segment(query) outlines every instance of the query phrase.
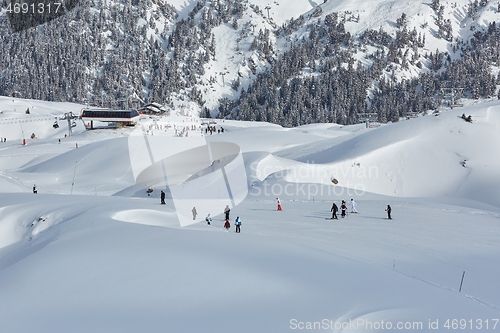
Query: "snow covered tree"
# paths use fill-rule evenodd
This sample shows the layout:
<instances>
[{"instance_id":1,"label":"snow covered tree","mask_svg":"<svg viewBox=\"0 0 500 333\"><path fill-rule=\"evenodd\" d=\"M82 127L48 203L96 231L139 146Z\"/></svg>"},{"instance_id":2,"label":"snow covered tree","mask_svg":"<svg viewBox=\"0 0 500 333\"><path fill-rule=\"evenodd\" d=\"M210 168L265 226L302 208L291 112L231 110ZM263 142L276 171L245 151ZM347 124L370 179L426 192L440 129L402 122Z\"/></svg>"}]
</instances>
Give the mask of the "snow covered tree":
<instances>
[{"instance_id":1,"label":"snow covered tree","mask_svg":"<svg viewBox=\"0 0 500 333\"><path fill-rule=\"evenodd\" d=\"M432 0L431 7L434 11L438 11L440 7L440 1L438 0Z\"/></svg>"},{"instance_id":2,"label":"snow covered tree","mask_svg":"<svg viewBox=\"0 0 500 333\"><path fill-rule=\"evenodd\" d=\"M397 19L396 23L398 28L401 29L407 25L407 17L405 13L402 13L401 17Z\"/></svg>"}]
</instances>

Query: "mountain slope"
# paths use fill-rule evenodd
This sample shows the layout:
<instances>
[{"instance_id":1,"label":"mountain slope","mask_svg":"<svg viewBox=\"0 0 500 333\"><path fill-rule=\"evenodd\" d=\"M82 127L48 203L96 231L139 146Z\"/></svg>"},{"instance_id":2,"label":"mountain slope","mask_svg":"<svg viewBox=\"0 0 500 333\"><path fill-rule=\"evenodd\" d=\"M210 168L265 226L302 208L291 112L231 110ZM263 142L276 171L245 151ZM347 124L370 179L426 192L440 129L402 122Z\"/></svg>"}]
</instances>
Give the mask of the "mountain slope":
<instances>
[{"instance_id":1,"label":"mountain slope","mask_svg":"<svg viewBox=\"0 0 500 333\"><path fill-rule=\"evenodd\" d=\"M380 122L395 121L410 112L421 112L438 107L442 99L441 88L463 88L465 97L476 99L496 96L498 91L498 42L500 34L496 23L500 19L497 5L490 1L482 1L477 4L462 0L453 3L413 1L327 1L323 3L301 0L290 6L284 1L208 1L139 2L114 0L102 5L97 2L85 2L68 14L41 27L14 34L9 32L5 11L0 14L3 48L0 54L0 94L59 101L89 102L98 105L123 104L124 99L137 103L156 101L175 109L192 109L207 115L274 122L288 127L315 122L354 123L358 121L357 113L376 112Z\"/></svg>"}]
</instances>

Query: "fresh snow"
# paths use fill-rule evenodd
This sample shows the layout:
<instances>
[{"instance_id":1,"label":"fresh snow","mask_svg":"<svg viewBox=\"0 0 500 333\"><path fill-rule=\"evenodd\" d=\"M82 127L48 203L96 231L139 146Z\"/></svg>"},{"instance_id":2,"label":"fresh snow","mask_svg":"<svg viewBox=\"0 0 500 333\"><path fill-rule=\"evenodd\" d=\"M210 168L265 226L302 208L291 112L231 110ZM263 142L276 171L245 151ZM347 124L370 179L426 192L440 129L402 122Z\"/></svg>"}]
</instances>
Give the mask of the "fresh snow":
<instances>
[{"instance_id":1,"label":"fresh snow","mask_svg":"<svg viewBox=\"0 0 500 333\"><path fill-rule=\"evenodd\" d=\"M302 331L321 323L315 331L340 332L367 332L394 331L398 322L409 327L398 331L430 332L446 331L446 320L463 320L465 332L479 332L478 325L489 319L489 332L500 316L500 291L497 286L500 273L500 197L498 193L500 157L494 142L498 142L500 102L490 101L368 129L361 125L315 124L289 129L266 123L217 120L217 128L224 127L224 134L205 135L198 127L205 121L186 111L159 118L143 117L135 128L85 130L81 121L68 138L66 121L59 120L60 128L52 128L54 119L69 111L77 113L85 106L0 97L0 136L8 139L0 144L0 332L279 332ZM177 140L202 139L210 143L229 142L239 145L244 158L249 196L231 210L231 230L223 230L223 204L198 212L203 220L209 212L214 220L210 226L203 222L181 227L169 193L166 205L160 205L158 188L148 197L145 189L135 184L136 175L129 154L130 135L138 129L153 138L171 139L177 129L194 126L198 129ZM331 203L355 198L359 213L329 221ZM238 216L243 220L241 234L234 234L234 219ZM391 204L393 220L386 220L386 205ZM472 115L473 124L460 119L461 114ZM281 199L284 211L276 211L276 197ZM38 194L31 194L33 183L38 187ZM22 128L28 145L22 146ZM382 321L395 326L380 328ZM172 147L165 146L165 153L184 144ZM438 321L439 329L428 326ZM461 292L460 283L464 270L465 274ZM37 139L28 137L34 131Z\"/></svg>"}]
</instances>

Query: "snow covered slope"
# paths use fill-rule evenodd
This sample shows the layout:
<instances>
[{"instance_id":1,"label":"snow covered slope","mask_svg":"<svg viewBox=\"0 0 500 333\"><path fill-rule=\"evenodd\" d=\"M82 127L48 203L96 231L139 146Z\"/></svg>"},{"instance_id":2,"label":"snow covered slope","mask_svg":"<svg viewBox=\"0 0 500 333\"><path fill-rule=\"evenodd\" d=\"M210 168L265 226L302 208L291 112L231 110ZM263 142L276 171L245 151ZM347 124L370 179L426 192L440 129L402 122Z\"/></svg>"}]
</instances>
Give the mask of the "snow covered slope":
<instances>
[{"instance_id":1,"label":"snow covered slope","mask_svg":"<svg viewBox=\"0 0 500 333\"><path fill-rule=\"evenodd\" d=\"M477 332L480 324L499 327L500 293L497 287L500 234L500 199L497 194L499 157L492 142L498 140L500 102L494 101L370 129L362 127L321 124L288 129L266 123L225 121L214 125L226 131L205 136L201 119L183 115L141 120L139 126L154 126L154 137L174 136L173 127L195 126L190 136L201 135L209 142L233 142L241 148L247 171L249 193L244 202L231 209L231 222L239 215L243 222L241 235L223 229L223 205L211 207L212 224L199 223L180 228L172 199L162 206L156 189L149 198L144 189L135 185L128 146L131 129L98 129L63 138L66 132L37 131L39 138L23 146L18 138L0 144L0 332L265 332L290 332L312 327L330 332L366 332L397 331L431 332L447 330L453 319L462 319L463 332ZM359 213L330 221L332 201L355 199ZM15 101L37 106L33 117L51 115L54 109L79 107L22 100ZM281 197L284 211L276 211L275 197ZM474 122L469 124L460 118L462 113L471 114ZM391 204L393 220L386 220L386 205ZM8 109L9 100L0 98L0 109ZM377 172L361 178L359 170ZM32 183L37 183L38 194L31 194ZM337 177L339 185L333 185L330 177ZM19 132L8 125L14 138ZM461 292L459 286L465 270Z\"/></svg>"},{"instance_id":2,"label":"snow covered slope","mask_svg":"<svg viewBox=\"0 0 500 333\"><path fill-rule=\"evenodd\" d=\"M497 190L500 185L496 170L500 167L499 149L491 143L500 140L500 109L497 101L475 105L466 109L457 109L443 113L409 120L367 132L352 139L326 149L310 153L300 158L302 162L324 163L326 170L334 170L331 175L340 180L344 180L354 185L358 184L368 191L387 195L404 196L461 196L496 205L500 202L500 197ZM473 116L474 123L466 122L460 117L465 112Z\"/></svg>"}]
</instances>

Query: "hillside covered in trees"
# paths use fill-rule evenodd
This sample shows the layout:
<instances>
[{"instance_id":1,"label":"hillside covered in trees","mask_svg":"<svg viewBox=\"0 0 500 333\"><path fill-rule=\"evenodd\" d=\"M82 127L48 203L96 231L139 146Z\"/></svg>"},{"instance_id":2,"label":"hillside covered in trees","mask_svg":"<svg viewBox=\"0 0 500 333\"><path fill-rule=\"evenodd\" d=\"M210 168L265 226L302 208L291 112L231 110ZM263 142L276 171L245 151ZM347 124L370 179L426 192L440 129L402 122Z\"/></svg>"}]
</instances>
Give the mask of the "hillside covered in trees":
<instances>
[{"instance_id":1,"label":"hillside covered in trees","mask_svg":"<svg viewBox=\"0 0 500 333\"><path fill-rule=\"evenodd\" d=\"M396 121L402 117L435 109L446 101L446 92L451 91L471 99L500 97L498 69L500 62L500 3L485 0L446 2L399 1L327 0L294 19L283 1L275 1L272 6L265 6L258 0L226 0L190 2L190 6L183 7L174 2L125 0L82 1L66 15L40 26L15 33L11 31L5 8L0 15L0 96L16 94L25 98L106 105L118 100L134 100L140 103L159 102L173 109L196 108L204 116L274 122L288 127L317 122L357 123L359 113L376 113L379 122Z\"/></svg>"}]
</instances>

